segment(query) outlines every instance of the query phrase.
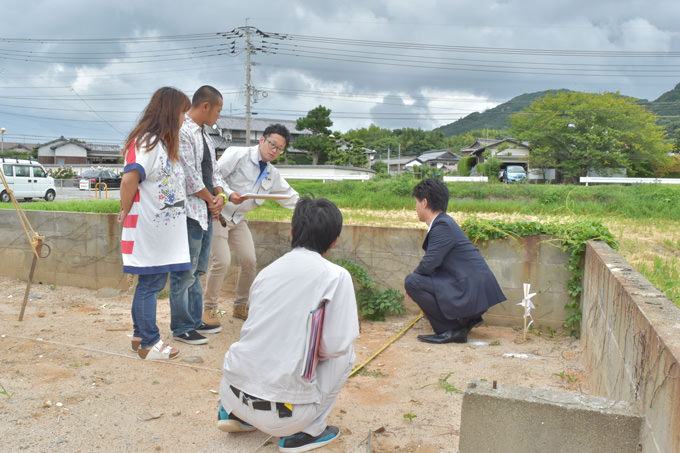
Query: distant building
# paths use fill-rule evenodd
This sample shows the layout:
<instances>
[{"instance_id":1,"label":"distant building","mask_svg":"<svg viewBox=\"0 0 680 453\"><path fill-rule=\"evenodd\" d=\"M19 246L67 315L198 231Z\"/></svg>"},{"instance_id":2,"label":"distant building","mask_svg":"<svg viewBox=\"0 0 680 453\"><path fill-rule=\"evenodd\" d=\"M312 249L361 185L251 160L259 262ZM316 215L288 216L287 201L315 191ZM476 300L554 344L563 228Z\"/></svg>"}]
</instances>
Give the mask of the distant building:
<instances>
[{"instance_id":1,"label":"distant building","mask_svg":"<svg viewBox=\"0 0 680 453\"><path fill-rule=\"evenodd\" d=\"M121 145L110 145L89 143L73 139L67 139L62 136L59 138L38 146L38 159L41 164L66 165L91 164L115 164L120 162L122 158L121 149Z\"/></svg>"},{"instance_id":2,"label":"distant building","mask_svg":"<svg viewBox=\"0 0 680 453\"><path fill-rule=\"evenodd\" d=\"M440 168L444 168L445 171L454 171L457 167L457 163L461 158L447 149L431 150L417 156L410 156L389 158L389 169L390 173L399 173L404 170L412 170L414 166L425 165ZM388 159L380 159L381 162L387 163Z\"/></svg>"},{"instance_id":3,"label":"distant building","mask_svg":"<svg viewBox=\"0 0 680 453\"><path fill-rule=\"evenodd\" d=\"M219 157L226 148L230 146L246 146L246 120L244 117L222 116L217 120L214 128L206 128L215 145L216 153ZM250 139L251 145L255 145L265 130L269 125L277 123L285 126L291 132L291 143L293 143L298 136L311 134L309 130L299 131L296 130L296 120L285 120L265 118L251 118L250 127ZM289 147L288 152L295 151L293 147Z\"/></svg>"},{"instance_id":4,"label":"distant building","mask_svg":"<svg viewBox=\"0 0 680 453\"><path fill-rule=\"evenodd\" d=\"M475 156L478 164L485 161L484 152L489 151L490 157L495 157L502 161L504 167L511 164L520 165L527 169L530 148L529 143L517 141L510 138L506 138L499 140L494 140L478 138L473 144L466 148L459 150L463 156Z\"/></svg>"},{"instance_id":5,"label":"distant building","mask_svg":"<svg viewBox=\"0 0 680 453\"><path fill-rule=\"evenodd\" d=\"M20 143L4 142L4 146L3 148L4 152L17 153L24 153L28 156L32 152L36 145Z\"/></svg>"}]
</instances>

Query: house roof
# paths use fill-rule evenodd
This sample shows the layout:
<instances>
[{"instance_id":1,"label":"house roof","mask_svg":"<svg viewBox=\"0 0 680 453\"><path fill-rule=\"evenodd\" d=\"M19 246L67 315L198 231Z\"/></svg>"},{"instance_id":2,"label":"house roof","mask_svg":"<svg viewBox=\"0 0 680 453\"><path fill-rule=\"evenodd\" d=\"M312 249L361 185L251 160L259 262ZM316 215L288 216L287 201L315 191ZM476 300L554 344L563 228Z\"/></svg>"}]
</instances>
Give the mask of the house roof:
<instances>
[{"instance_id":1,"label":"house roof","mask_svg":"<svg viewBox=\"0 0 680 453\"><path fill-rule=\"evenodd\" d=\"M498 145L505 142L512 143L516 144L516 145L528 148L530 146L528 142L523 142L510 138L505 138L500 140L496 139L487 139L477 138L473 144L466 148L459 150L464 154L477 153L484 150Z\"/></svg>"},{"instance_id":2,"label":"house roof","mask_svg":"<svg viewBox=\"0 0 680 453\"><path fill-rule=\"evenodd\" d=\"M269 126L276 123L284 125L289 130L292 135L312 134L309 130L298 131L296 129L297 120L286 120L256 117L252 117L251 120L250 127L251 131L264 131ZM216 125L221 129L236 130L246 130L246 120L244 117L226 116L222 116L216 121Z\"/></svg>"},{"instance_id":3,"label":"house roof","mask_svg":"<svg viewBox=\"0 0 680 453\"><path fill-rule=\"evenodd\" d=\"M119 145L99 144L83 142L77 140L72 139L58 140L60 142L50 147L53 151L68 144L73 144L81 147L87 150L88 154L97 155L103 155L120 154L121 148Z\"/></svg>"},{"instance_id":4,"label":"house roof","mask_svg":"<svg viewBox=\"0 0 680 453\"><path fill-rule=\"evenodd\" d=\"M408 163L419 159L415 156L406 156L408 157L394 158L390 158L389 161L390 165L404 165ZM387 163L388 160L385 158L381 158L383 159L378 159L375 161L379 162L382 162Z\"/></svg>"},{"instance_id":5,"label":"house roof","mask_svg":"<svg viewBox=\"0 0 680 453\"><path fill-rule=\"evenodd\" d=\"M424 153L418 156L418 160L424 163L432 161L445 162L458 162L461 158L453 153L447 149L443 149L439 150L432 150Z\"/></svg>"}]
</instances>

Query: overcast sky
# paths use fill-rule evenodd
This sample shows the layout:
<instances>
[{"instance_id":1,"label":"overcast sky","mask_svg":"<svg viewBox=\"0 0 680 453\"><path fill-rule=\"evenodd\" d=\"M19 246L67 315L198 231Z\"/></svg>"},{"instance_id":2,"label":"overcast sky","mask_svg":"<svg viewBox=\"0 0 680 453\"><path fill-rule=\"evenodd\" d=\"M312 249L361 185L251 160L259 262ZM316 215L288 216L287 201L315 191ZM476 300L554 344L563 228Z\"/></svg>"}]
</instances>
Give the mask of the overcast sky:
<instances>
[{"instance_id":1,"label":"overcast sky","mask_svg":"<svg viewBox=\"0 0 680 453\"><path fill-rule=\"evenodd\" d=\"M652 100L680 83L680 1L572 0L543 1L485 0L370 0L339 2L304 0L280 2L253 0L234 2L208 0L193 2L179 1L3 0L0 9L0 127L6 127L5 142L42 143L62 135L102 143L120 143L130 130L154 90L164 85L175 86L191 96L200 85L211 84L224 95L223 114L245 115L245 35L230 32L247 24L266 34L253 33L252 84L259 92L252 111L263 118L296 119L320 104L332 109L333 130L345 131L374 124L388 128L409 127L431 129L454 121L474 111L482 111L526 92L562 88L591 92L618 91L625 95Z\"/></svg>"}]
</instances>

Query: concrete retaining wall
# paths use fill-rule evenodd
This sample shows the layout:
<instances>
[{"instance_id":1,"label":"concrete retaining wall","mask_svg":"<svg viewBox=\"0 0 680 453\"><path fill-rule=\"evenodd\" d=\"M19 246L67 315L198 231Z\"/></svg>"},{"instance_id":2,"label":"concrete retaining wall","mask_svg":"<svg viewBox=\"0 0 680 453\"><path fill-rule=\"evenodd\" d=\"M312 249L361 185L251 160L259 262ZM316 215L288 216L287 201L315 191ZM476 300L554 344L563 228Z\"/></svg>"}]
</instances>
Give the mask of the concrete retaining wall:
<instances>
[{"instance_id":1,"label":"concrete retaining wall","mask_svg":"<svg viewBox=\"0 0 680 453\"><path fill-rule=\"evenodd\" d=\"M586 375L590 381L588 387L596 394L610 399L626 401L638 408L645 416L641 437L643 452L680 452L680 310L614 251L605 244L598 242L588 242L584 276L582 338L584 350L584 363L590 367Z\"/></svg>"},{"instance_id":2,"label":"concrete retaining wall","mask_svg":"<svg viewBox=\"0 0 680 453\"><path fill-rule=\"evenodd\" d=\"M51 255L38 263L34 281L93 288L113 287L127 290L134 280L123 274L120 250L120 228L114 214L73 213L69 212L25 211L30 223L52 249ZM570 274L564 268L568 258L564 252L550 244L550 238L541 236L491 241L479 246L509 300L492 308L485 318L490 324L516 326L522 325L522 308L516 305L523 298L522 287L523 282L531 283L533 292L540 293L531 300L538 306L533 313L536 324L559 328L567 316L563 306L569 301L565 283ZM336 248L331 251L330 257L336 259L349 259L366 268L381 286L402 289L405 276L415 268L423 255L421 246L426 234L424 230L382 227L370 227L346 225ZM17 216L13 210L0 210L0 274L26 280L33 255ZM249 224L254 237L259 269L267 265L290 249L290 224L281 222L253 221ZM231 296L236 279L236 268L232 268L224 283L223 294L226 300ZM408 300L405 306L410 313L417 313L418 307Z\"/></svg>"},{"instance_id":3,"label":"concrete retaining wall","mask_svg":"<svg viewBox=\"0 0 680 453\"><path fill-rule=\"evenodd\" d=\"M552 452L569 453L633 453L637 453L642 419L628 403L612 401L604 398L577 393L499 385L495 390L491 383L478 381L469 384L463 397L459 449L460 453Z\"/></svg>"}]
</instances>

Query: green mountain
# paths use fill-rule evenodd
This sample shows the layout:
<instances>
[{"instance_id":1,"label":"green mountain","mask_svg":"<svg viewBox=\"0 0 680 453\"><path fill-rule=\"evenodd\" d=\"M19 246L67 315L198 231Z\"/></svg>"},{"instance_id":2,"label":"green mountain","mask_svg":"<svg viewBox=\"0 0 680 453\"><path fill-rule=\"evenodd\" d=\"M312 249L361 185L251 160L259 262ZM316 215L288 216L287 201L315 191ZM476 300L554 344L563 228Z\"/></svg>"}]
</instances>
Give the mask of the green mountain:
<instances>
[{"instance_id":1,"label":"green mountain","mask_svg":"<svg viewBox=\"0 0 680 453\"><path fill-rule=\"evenodd\" d=\"M507 120L509 116L522 110L536 100L552 93L568 91L564 90L548 90L524 94L517 96L506 102L481 113L477 112L472 113L452 123L437 128L446 136L450 136L462 134L473 130L494 129L500 130L510 126Z\"/></svg>"},{"instance_id":2,"label":"green mountain","mask_svg":"<svg viewBox=\"0 0 680 453\"><path fill-rule=\"evenodd\" d=\"M509 116L522 110L537 99L544 97L548 94L553 93L571 91L564 89L560 90L549 90L523 94L493 108L480 113L474 112L452 123L437 128L447 137L462 134L472 130L495 129L500 130L510 126L507 120ZM668 136L674 136L675 132L680 130L680 82L675 88L663 94L653 101L640 100L640 104L644 105L659 116L659 124L667 128Z\"/></svg>"},{"instance_id":3,"label":"green mountain","mask_svg":"<svg viewBox=\"0 0 680 453\"><path fill-rule=\"evenodd\" d=\"M669 136L674 136L677 131L680 130L680 82L673 89L664 93L655 100L651 102L644 100L641 103L659 116L658 123L666 127Z\"/></svg>"}]
</instances>

